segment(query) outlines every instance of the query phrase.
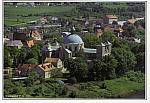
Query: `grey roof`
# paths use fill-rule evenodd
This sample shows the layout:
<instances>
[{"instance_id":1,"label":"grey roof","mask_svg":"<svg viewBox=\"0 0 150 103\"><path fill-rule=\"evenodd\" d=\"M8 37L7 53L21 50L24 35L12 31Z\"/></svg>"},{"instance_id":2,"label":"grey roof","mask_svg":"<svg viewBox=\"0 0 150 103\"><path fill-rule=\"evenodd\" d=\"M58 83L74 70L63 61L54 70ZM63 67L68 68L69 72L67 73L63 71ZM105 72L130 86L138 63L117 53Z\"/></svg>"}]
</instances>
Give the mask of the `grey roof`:
<instances>
[{"instance_id":1,"label":"grey roof","mask_svg":"<svg viewBox=\"0 0 150 103\"><path fill-rule=\"evenodd\" d=\"M66 44L70 43L75 44L83 44L83 42L81 38L81 37L76 34L69 34L71 35L66 35L64 38L64 43Z\"/></svg>"},{"instance_id":2,"label":"grey roof","mask_svg":"<svg viewBox=\"0 0 150 103\"><path fill-rule=\"evenodd\" d=\"M96 53L96 49L86 48L84 48L83 51L85 53Z\"/></svg>"},{"instance_id":3,"label":"grey roof","mask_svg":"<svg viewBox=\"0 0 150 103\"><path fill-rule=\"evenodd\" d=\"M8 41L7 46L17 46L22 45L22 44L21 40L14 40L12 41Z\"/></svg>"}]
</instances>

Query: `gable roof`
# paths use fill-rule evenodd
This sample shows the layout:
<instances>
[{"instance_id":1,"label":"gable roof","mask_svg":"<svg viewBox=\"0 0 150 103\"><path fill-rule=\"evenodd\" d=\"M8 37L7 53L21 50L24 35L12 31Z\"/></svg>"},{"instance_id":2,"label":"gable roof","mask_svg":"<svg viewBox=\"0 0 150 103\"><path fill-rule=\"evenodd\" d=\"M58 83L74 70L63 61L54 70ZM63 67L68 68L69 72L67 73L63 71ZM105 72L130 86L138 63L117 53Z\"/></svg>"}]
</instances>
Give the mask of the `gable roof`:
<instances>
[{"instance_id":1,"label":"gable roof","mask_svg":"<svg viewBox=\"0 0 150 103\"><path fill-rule=\"evenodd\" d=\"M53 68L53 67L52 63L43 63L45 64L41 64L37 66L39 67L44 71L46 72L52 70Z\"/></svg>"},{"instance_id":2,"label":"gable roof","mask_svg":"<svg viewBox=\"0 0 150 103\"><path fill-rule=\"evenodd\" d=\"M33 30L30 32L32 36L39 36L40 34L37 30Z\"/></svg>"},{"instance_id":3,"label":"gable roof","mask_svg":"<svg viewBox=\"0 0 150 103\"><path fill-rule=\"evenodd\" d=\"M25 40L27 41L23 42L24 46L31 47L34 45L34 41L32 40Z\"/></svg>"},{"instance_id":4,"label":"gable roof","mask_svg":"<svg viewBox=\"0 0 150 103\"><path fill-rule=\"evenodd\" d=\"M136 22L136 19L128 19L127 22L133 24Z\"/></svg>"},{"instance_id":5,"label":"gable roof","mask_svg":"<svg viewBox=\"0 0 150 103\"><path fill-rule=\"evenodd\" d=\"M32 64L19 64L18 66L18 70L24 72L29 71L36 67L38 65Z\"/></svg>"},{"instance_id":6,"label":"gable roof","mask_svg":"<svg viewBox=\"0 0 150 103\"><path fill-rule=\"evenodd\" d=\"M23 45L21 41L22 40L15 40L11 41L12 40L8 41L6 46L16 46Z\"/></svg>"}]
</instances>

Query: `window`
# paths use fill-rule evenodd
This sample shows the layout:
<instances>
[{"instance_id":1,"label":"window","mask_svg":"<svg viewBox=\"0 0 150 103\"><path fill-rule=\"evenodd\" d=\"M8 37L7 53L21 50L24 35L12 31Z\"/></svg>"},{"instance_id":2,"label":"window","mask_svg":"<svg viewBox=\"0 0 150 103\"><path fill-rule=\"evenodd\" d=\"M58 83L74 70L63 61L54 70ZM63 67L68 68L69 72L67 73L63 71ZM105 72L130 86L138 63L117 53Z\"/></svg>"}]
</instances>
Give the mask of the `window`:
<instances>
[{"instance_id":1,"label":"window","mask_svg":"<svg viewBox=\"0 0 150 103\"><path fill-rule=\"evenodd\" d=\"M77 46L75 46L75 51L77 51Z\"/></svg>"}]
</instances>

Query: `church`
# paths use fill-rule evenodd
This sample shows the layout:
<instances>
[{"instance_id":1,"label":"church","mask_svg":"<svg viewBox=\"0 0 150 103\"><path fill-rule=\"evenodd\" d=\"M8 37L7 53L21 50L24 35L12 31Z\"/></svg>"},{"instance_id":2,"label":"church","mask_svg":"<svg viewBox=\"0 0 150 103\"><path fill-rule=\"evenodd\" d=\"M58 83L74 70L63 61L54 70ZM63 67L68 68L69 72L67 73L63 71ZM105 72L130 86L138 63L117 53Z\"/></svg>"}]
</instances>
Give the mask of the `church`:
<instances>
[{"instance_id":1,"label":"church","mask_svg":"<svg viewBox=\"0 0 150 103\"><path fill-rule=\"evenodd\" d=\"M84 54L87 59L88 60L92 60L96 58L101 58L107 55L110 55L111 53L112 44L108 41L104 43L100 43L100 44L96 46L96 49L92 48L88 48L84 47L84 43L82 39L79 35L72 33L64 35L64 39L62 44L60 46L58 43L54 43L57 45L52 45L49 43L46 44L44 48L43 46L42 53L43 58L47 58L45 57L52 58L59 58L63 60L66 58L73 58L77 57L78 53L80 53Z\"/></svg>"}]
</instances>

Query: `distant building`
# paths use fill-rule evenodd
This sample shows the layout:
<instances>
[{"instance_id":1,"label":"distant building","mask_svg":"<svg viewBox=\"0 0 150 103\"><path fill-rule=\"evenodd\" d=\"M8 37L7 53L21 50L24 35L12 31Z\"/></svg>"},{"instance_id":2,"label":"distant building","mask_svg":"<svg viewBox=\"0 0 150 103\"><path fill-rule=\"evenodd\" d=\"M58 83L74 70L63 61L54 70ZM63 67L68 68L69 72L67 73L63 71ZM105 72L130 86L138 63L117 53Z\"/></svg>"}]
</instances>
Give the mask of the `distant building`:
<instances>
[{"instance_id":1,"label":"distant building","mask_svg":"<svg viewBox=\"0 0 150 103\"><path fill-rule=\"evenodd\" d=\"M23 42L22 44L21 40L9 40L11 41L7 41L6 46L11 47L15 47L19 49L23 47Z\"/></svg>"},{"instance_id":2,"label":"distant building","mask_svg":"<svg viewBox=\"0 0 150 103\"><path fill-rule=\"evenodd\" d=\"M95 32L97 37L100 37L103 33L101 26L102 25L95 25L94 28L94 32Z\"/></svg>"},{"instance_id":3,"label":"distant building","mask_svg":"<svg viewBox=\"0 0 150 103\"><path fill-rule=\"evenodd\" d=\"M118 17L115 15L106 15L106 17L104 17L104 23L107 24L112 24L113 21L118 21Z\"/></svg>"},{"instance_id":4,"label":"distant building","mask_svg":"<svg viewBox=\"0 0 150 103\"><path fill-rule=\"evenodd\" d=\"M119 37L122 36L123 30L121 27L118 27L114 29L114 32L118 38Z\"/></svg>"},{"instance_id":5,"label":"distant building","mask_svg":"<svg viewBox=\"0 0 150 103\"><path fill-rule=\"evenodd\" d=\"M136 21L136 19L132 18L133 19L128 19L127 22L129 24L134 24Z\"/></svg>"},{"instance_id":6,"label":"distant building","mask_svg":"<svg viewBox=\"0 0 150 103\"><path fill-rule=\"evenodd\" d=\"M32 40L25 40L27 41L23 42L23 46L25 47L29 47L29 48L33 46L34 46L34 41Z\"/></svg>"},{"instance_id":7,"label":"distant building","mask_svg":"<svg viewBox=\"0 0 150 103\"><path fill-rule=\"evenodd\" d=\"M42 38L42 36L39 31L35 30L31 30L29 34L30 36L28 37L33 37L34 40L41 40Z\"/></svg>"}]
</instances>

